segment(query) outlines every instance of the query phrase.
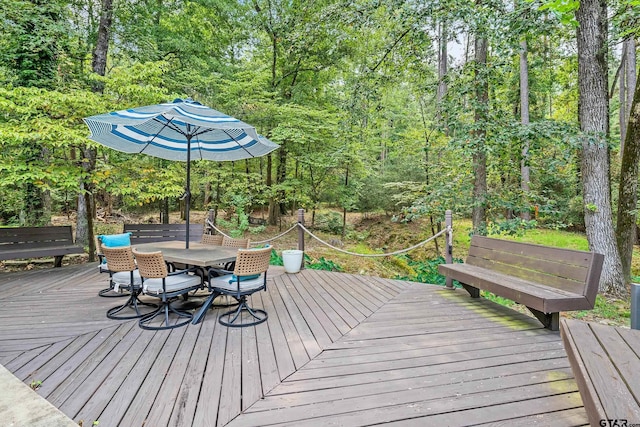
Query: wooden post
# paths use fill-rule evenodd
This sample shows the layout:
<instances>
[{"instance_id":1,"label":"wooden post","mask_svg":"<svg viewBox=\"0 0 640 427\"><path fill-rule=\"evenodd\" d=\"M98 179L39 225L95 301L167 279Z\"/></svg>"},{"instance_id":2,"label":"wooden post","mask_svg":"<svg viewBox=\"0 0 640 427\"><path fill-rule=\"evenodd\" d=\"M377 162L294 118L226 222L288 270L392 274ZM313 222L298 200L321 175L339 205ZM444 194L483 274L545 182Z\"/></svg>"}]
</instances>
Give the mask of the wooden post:
<instances>
[{"instance_id":1,"label":"wooden post","mask_svg":"<svg viewBox=\"0 0 640 427\"><path fill-rule=\"evenodd\" d=\"M210 234L215 234L214 230L213 229L209 224L210 221L213 224L215 224L215 212L213 209L209 209L208 211L207 220L209 221L205 221L205 233Z\"/></svg>"},{"instance_id":2,"label":"wooden post","mask_svg":"<svg viewBox=\"0 0 640 427\"><path fill-rule=\"evenodd\" d=\"M304 242L305 234L304 230L300 227L298 227L298 250L299 250L303 251L303 255L301 265L301 270L304 269ZM298 224L303 225L304 225L304 209L298 209Z\"/></svg>"},{"instance_id":3,"label":"wooden post","mask_svg":"<svg viewBox=\"0 0 640 427\"><path fill-rule=\"evenodd\" d=\"M452 210L445 210L445 225L446 229L445 238L446 239L445 246L445 261L448 265L453 263L453 258L452 253L453 249L452 245L453 243L452 228ZM445 287L449 289L453 289L452 277L447 277Z\"/></svg>"}]
</instances>

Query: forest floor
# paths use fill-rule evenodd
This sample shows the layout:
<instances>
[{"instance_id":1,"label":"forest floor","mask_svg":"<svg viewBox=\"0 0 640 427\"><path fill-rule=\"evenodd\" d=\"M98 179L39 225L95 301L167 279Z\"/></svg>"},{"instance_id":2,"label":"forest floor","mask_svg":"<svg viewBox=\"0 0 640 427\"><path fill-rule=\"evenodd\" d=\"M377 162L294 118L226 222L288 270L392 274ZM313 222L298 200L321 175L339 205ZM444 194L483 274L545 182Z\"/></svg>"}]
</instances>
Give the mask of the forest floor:
<instances>
[{"instance_id":1,"label":"forest floor","mask_svg":"<svg viewBox=\"0 0 640 427\"><path fill-rule=\"evenodd\" d=\"M394 222L391 217L384 214L369 214L351 213L347 215L347 225L345 235L341 235L342 216L336 212L324 211L316 215L316 227L312 228L314 234L334 247L359 254L381 254L405 249L429 238L433 235L430 222L426 219L407 223ZM355 274L376 276L388 278L402 278L416 280L417 274L415 261L430 261L443 253L444 237L439 238L409 252L407 256L362 257L344 253L328 247L306 234L305 241L305 254L310 257L310 262L329 267L337 267L341 271ZM563 316L616 325L629 326L630 301L599 294L594 310L563 313ZM96 234L110 234L122 232L123 223L159 223L159 215L119 214L107 218L101 217L95 224ZM297 216L283 216L277 226L251 226L245 234L253 243L270 239L287 230L297 222ZM460 221L454 224L454 258L464 259L468 250L470 222ZM10 261L0 262L0 272L39 268L50 268L52 261L42 260ZM269 242L279 254L283 249L296 249L298 245L298 231L294 229L276 240ZM529 314L526 308L507 300L489 295L485 295L498 303L507 305L521 312ZM53 225L74 225L75 217L60 216L52 219ZM88 262L88 255L66 256L63 261L68 264ZM205 223L206 211L191 211L191 223ZM568 241L586 239L578 233L561 232L565 234L553 238ZM634 256L634 275L640 274L640 256ZM180 223L180 214L170 214L170 223ZM305 220L306 227L311 228L311 213L307 213ZM264 219L264 215L252 213L257 218ZM229 233L228 229L220 227L225 233ZM530 241L536 237L529 236L526 240Z\"/></svg>"}]
</instances>

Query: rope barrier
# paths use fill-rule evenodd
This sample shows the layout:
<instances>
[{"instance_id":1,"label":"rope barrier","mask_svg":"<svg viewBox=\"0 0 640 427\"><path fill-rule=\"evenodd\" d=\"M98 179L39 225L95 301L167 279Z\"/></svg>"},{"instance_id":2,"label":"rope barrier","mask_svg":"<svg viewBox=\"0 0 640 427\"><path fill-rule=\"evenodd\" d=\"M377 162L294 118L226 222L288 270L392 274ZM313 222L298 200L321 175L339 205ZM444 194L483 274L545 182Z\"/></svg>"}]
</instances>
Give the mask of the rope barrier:
<instances>
[{"instance_id":1,"label":"rope barrier","mask_svg":"<svg viewBox=\"0 0 640 427\"><path fill-rule=\"evenodd\" d=\"M424 245L425 244L445 233L449 230L445 229L437 233L433 236L419 243L408 248L396 251L390 253L380 254L361 254L348 251L338 248L330 244L316 236L303 225L298 222L297 226L301 227L306 233L323 244L337 251L350 255L364 257L383 257L405 253Z\"/></svg>"},{"instance_id":2,"label":"rope barrier","mask_svg":"<svg viewBox=\"0 0 640 427\"><path fill-rule=\"evenodd\" d=\"M258 245L268 243L275 240L280 238L288 233L297 227L297 223L291 227L287 230L276 236L262 241L255 242L251 242L252 245ZM223 232L218 228L208 219L206 221L208 225L219 233L228 238L232 238Z\"/></svg>"},{"instance_id":3,"label":"rope barrier","mask_svg":"<svg viewBox=\"0 0 640 427\"><path fill-rule=\"evenodd\" d=\"M218 233L223 235L225 237L230 238L232 237L226 234L215 226L207 217L206 222L208 226L209 226L218 232Z\"/></svg>"},{"instance_id":4,"label":"rope barrier","mask_svg":"<svg viewBox=\"0 0 640 427\"><path fill-rule=\"evenodd\" d=\"M354 256L367 257L384 257L402 254L422 246L436 238L448 232L448 242L451 247L453 243L453 237L452 228L448 226L444 229L429 238L410 247L392 252L381 254L363 254L347 251L332 245L315 235L303 225L300 223L296 223L287 230L274 237L258 242L250 242L255 245L265 244L280 238L290 232L295 228L299 227L313 238L328 247L339 252ZM208 219L206 219L206 223L220 234L228 238L230 237L218 228Z\"/></svg>"},{"instance_id":5,"label":"rope barrier","mask_svg":"<svg viewBox=\"0 0 640 427\"><path fill-rule=\"evenodd\" d=\"M254 242L250 242L253 244L259 245L260 244L268 243L277 239L283 236L296 228L297 228L298 224L297 223L290 227L289 229L278 235L269 239L267 239L262 241Z\"/></svg>"}]
</instances>

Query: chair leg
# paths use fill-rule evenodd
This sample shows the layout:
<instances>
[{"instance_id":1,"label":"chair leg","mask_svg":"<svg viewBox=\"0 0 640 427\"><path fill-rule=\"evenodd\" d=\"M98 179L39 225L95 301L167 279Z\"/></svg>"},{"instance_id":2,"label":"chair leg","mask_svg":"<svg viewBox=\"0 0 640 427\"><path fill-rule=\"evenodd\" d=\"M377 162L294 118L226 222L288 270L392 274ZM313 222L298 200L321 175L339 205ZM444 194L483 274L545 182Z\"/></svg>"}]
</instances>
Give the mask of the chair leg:
<instances>
[{"instance_id":1,"label":"chair leg","mask_svg":"<svg viewBox=\"0 0 640 427\"><path fill-rule=\"evenodd\" d=\"M143 302L138 298L140 290L131 292L129 300L124 304L120 306L114 307L107 311L107 317L111 319L120 320L126 320L130 319L141 318L148 315L152 313L144 313L140 312L139 306L141 305L155 308L159 308L157 304ZM133 309L135 314L119 315L117 314L126 309Z\"/></svg>"},{"instance_id":2,"label":"chair leg","mask_svg":"<svg viewBox=\"0 0 640 427\"><path fill-rule=\"evenodd\" d=\"M171 306L170 302L163 299L159 308L153 312L146 315L139 320L139 325L142 329L151 330L162 330L171 329L187 325L193 319L193 314L177 310ZM186 318L183 321L169 325L169 313L174 313L180 318ZM164 316L159 326L151 326L153 319L160 316Z\"/></svg>"},{"instance_id":3,"label":"chair leg","mask_svg":"<svg viewBox=\"0 0 640 427\"><path fill-rule=\"evenodd\" d=\"M239 299L239 304L237 309L229 311L219 316L219 323L225 326L232 327L245 327L257 325L266 321L268 317L266 311L259 309L255 309L247 305L246 296L244 296ZM244 322L242 318L242 312L245 311L256 320L251 322ZM225 320L225 318L232 318L229 320ZM236 323L239 318L240 322Z\"/></svg>"},{"instance_id":4,"label":"chair leg","mask_svg":"<svg viewBox=\"0 0 640 427\"><path fill-rule=\"evenodd\" d=\"M125 293L115 292L112 285L110 287L103 289L98 292L98 295L101 297L115 298L124 297L129 297L130 295L129 293Z\"/></svg>"}]
</instances>

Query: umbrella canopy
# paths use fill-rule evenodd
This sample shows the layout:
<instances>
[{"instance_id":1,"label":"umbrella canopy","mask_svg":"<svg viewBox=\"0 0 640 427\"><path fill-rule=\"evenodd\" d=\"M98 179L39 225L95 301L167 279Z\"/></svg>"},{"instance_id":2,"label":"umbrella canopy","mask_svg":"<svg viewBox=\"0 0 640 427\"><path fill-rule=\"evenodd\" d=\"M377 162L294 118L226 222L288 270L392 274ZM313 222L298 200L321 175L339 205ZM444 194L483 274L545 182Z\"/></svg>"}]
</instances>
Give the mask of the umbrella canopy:
<instances>
[{"instance_id":1,"label":"umbrella canopy","mask_svg":"<svg viewBox=\"0 0 640 427\"><path fill-rule=\"evenodd\" d=\"M278 145L259 135L253 126L189 99L177 99L172 102L113 112L90 117L84 119L91 132L90 139L116 150L127 153L142 153L155 157L171 160L187 162L187 179L185 195L186 203L186 226L189 231L190 187L190 160L231 161L263 156L278 148ZM189 247L189 232L186 234L186 247Z\"/></svg>"}]
</instances>

